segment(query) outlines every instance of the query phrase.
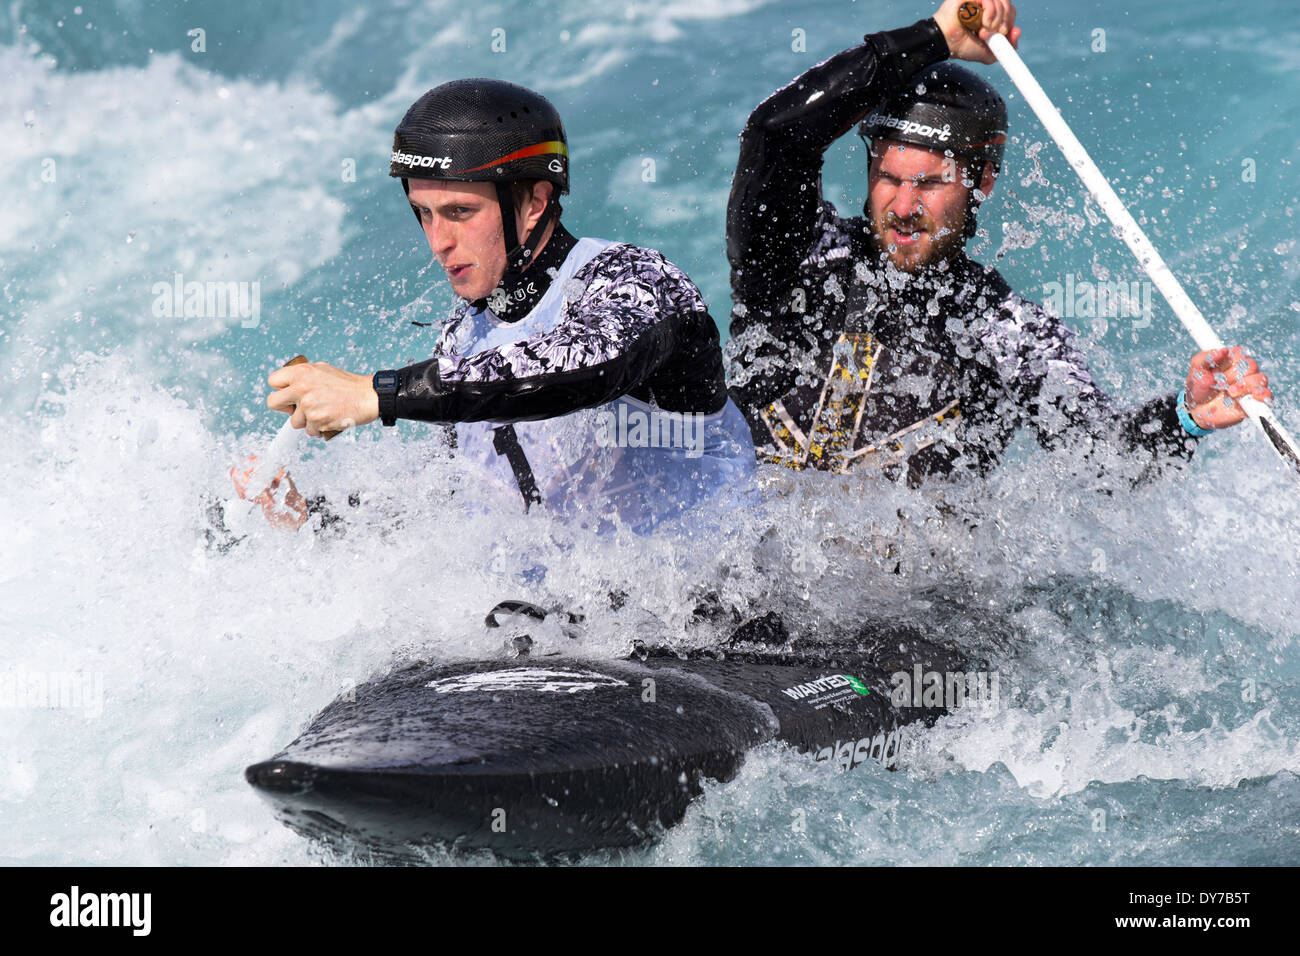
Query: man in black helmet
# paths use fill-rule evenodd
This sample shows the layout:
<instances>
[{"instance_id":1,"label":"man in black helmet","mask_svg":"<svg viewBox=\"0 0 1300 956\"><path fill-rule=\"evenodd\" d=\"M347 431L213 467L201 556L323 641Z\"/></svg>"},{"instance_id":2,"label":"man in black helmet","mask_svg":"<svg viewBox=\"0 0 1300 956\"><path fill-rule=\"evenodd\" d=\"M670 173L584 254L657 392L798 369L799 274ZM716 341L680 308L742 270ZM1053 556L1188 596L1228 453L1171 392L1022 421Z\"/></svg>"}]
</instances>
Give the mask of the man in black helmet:
<instances>
[{"instance_id":1,"label":"man in black helmet","mask_svg":"<svg viewBox=\"0 0 1300 956\"><path fill-rule=\"evenodd\" d=\"M480 461L505 497L581 517L602 528L614 519L642 533L724 488L743 484L755 465L748 427L726 390L718 331L695 284L656 250L571 235L560 221L559 195L569 190L569 152L560 116L544 96L498 80L474 79L448 82L426 93L407 112L395 133L389 175L399 179L436 260L463 301L444 326L426 362L359 376L319 362L286 367L271 374L268 406L292 414L292 423L314 437L378 420L391 427L399 419L456 425L457 453Z\"/></svg>"},{"instance_id":2,"label":"man in black helmet","mask_svg":"<svg viewBox=\"0 0 1300 956\"><path fill-rule=\"evenodd\" d=\"M931 475L987 471L999 462L1016 429L1028 424L1047 448L1067 437L1114 438L1153 466L1170 456L1189 457L1196 438L1243 420L1237 396L1248 393L1269 401L1268 381L1238 348L1194 356L1185 389L1121 413L1096 385L1068 327L1040 307L1016 295L997 272L967 259L962 247L974 235L978 205L992 190L1002 162L1007 128L1005 104L992 86L947 58L995 62L984 41L997 31L1016 44L1015 9L1007 0L982 0L984 26L977 39L957 23L958 0L946 0L933 18L876 35L816 66L758 106L745 127L728 210L728 246L734 302L729 347L732 393L749 420L761 458L793 467L847 471L871 462L914 485ZM843 219L820 194L823 151L857 122L869 149L869 194L864 218Z\"/></svg>"}]
</instances>

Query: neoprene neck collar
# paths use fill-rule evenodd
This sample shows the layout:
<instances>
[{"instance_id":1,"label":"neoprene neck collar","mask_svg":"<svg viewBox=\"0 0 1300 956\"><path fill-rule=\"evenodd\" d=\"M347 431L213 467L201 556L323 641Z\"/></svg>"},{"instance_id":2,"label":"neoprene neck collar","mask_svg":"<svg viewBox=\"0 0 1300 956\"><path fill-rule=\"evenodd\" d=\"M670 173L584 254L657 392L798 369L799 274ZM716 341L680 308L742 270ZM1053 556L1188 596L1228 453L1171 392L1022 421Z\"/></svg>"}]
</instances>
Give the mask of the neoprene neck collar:
<instances>
[{"instance_id":1,"label":"neoprene neck collar","mask_svg":"<svg viewBox=\"0 0 1300 956\"><path fill-rule=\"evenodd\" d=\"M516 322L528 315L541 299L551 284L554 275L578 241L556 220L552 234L527 268L520 272L508 270L496 290L489 297L471 302L475 310L489 308L498 319L507 322Z\"/></svg>"}]
</instances>

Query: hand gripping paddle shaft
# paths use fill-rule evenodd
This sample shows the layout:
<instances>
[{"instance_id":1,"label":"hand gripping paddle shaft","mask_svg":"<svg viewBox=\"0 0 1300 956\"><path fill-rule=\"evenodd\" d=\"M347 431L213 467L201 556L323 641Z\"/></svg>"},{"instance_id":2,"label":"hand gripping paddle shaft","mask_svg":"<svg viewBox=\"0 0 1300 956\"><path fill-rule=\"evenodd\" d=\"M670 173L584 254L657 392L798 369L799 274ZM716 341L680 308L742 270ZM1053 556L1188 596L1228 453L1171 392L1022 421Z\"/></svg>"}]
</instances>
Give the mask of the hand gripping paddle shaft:
<instances>
[{"instance_id":1,"label":"hand gripping paddle shaft","mask_svg":"<svg viewBox=\"0 0 1300 956\"><path fill-rule=\"evenodd\" d=\"M1052 137L1067 159L1201 350L1220 349L1223 344L1124 205L1005 36L995 33L986 43ZM1276 452L1291 468L1300 474L1300 449L1267 406L1249 394L1238 399L1247 415L1260 427ZM958 20L966 30L977 33L982 24L982 7L974 2L965 2L958 9Z\"/></svg>"},{"instance_id":2,"label":"hand gripping paddle shaft","mask_svg":"<svg viewBox=\"0 0 1300 956\"><path fill-rule=\"evenodd\" d=\"M260 459L247 481L247 486L255 495L259 489L268 487L276 474L291 461L302 433L301 429L296 429L286 420ZM282 367L287 367L308 362L305 356L299 354ZM336 431L326 431L321 434L328 441L340 433ZM288 413L292 416L294 409L290 408Z\"/></svg>"}]
</instances>

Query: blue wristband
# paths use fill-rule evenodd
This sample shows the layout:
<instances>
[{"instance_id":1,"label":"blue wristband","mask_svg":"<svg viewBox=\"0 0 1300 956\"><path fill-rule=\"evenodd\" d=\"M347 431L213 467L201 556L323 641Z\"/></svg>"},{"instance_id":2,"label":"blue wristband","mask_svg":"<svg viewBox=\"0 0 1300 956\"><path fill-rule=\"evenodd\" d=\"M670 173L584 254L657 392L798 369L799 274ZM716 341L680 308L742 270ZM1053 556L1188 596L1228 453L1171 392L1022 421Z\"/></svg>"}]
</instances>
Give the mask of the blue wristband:
<instances>
[{"instance_id":1,"label":"blue wristband","mask_svg":"<svg viewBox=\"0 0 1300 956\"><path fill-rule=\"evenodd\" d=\"M1177 401L1177 415L1182 426L1187 433L1198 438L1210 434L1213 429L1204 429L1197 425L1187 409L1185 403L1185 389L1178 394Z\"/></svg>"}]
</instances>

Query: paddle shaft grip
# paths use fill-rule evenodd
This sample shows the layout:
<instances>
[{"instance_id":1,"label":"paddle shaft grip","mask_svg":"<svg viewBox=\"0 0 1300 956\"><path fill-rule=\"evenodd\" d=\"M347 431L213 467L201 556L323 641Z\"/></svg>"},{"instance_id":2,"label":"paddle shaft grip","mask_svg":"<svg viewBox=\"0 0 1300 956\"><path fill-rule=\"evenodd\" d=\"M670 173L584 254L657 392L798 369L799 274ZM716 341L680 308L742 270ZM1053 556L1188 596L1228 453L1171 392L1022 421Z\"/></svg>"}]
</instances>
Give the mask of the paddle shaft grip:
<instances>
[{"instance_id":1,"label":"paddle shaft grip","mask_svg":"<svg viewBox=\"0 0 1300 956\"><path fill-rule=\"evenodd\" d=\"M957 13L958 20L962 27L973 33L977 33L982 25L982 6L978 3L968 0L959 6Z\"/></svg>"},{"instance_id":2,"label":"paddle shaft grip","mask_svg":"<svg viewBox=\"0 0 1300 956\"><path fill-rule=\"evenodd\" d=\"M287 362L281 367L288 367L309 362L305 355L299 354ZM322 431L321 435L327 441L338 435L340 431ZM296 410L296 406L290 406L290 415Z\"/></svg>"}]
</instances>

